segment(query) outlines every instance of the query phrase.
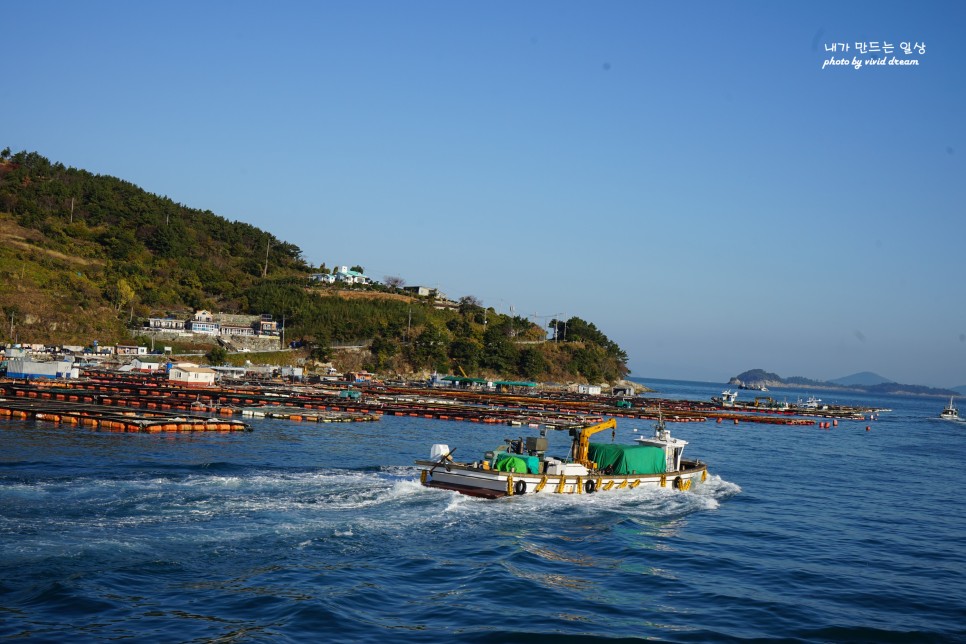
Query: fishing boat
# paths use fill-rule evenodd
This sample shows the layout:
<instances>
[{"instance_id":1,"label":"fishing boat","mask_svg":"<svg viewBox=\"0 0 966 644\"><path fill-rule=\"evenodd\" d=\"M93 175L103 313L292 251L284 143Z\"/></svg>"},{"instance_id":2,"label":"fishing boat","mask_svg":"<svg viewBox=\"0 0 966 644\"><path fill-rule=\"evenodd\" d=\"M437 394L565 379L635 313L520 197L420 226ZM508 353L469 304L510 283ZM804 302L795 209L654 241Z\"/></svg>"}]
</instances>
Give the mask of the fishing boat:
<instances>
[{"instance_id":1,"label":"fishing boat","mask_svg":"<svg viewBox=\"0 0 966 644\"><path fill-rule=\"evenodd\" d=\"M954 420L959 421L961 419L956 408L953 403L953 397L951 396L949 403L940 414L940 418L947 420Z\"/></svg>"},{"instance_id":2,"label":"fishing boat","mask_svg":"<svg viewBox=\"0 0 966 644\"><path fill-rule=\"evenodd\" d=\"M736 400L739 393L729 390L724 390L720 397L712 397L711 400L713 404L723 407L732 407L736 406Z\"/></svg>"},{"instance_id":3,"label":"fishing boat","mask_svg":"<svg viewBox=\"0 0 966 644\"><path fill-rule=\"evenodd\" d=\"M683 460L682 454L687 442L673 437L660 416L651 436L637 437L635 444L590 443L591 436L605 430L617 428L614 418L594 425L570 428L572 442L569 455L565 458L547 456L548 442L546 435L504 440L505 444L485 453L480 460L464 462L453 459L454 450L443 444L436 444L431 447L429 459L415 460L422 485L458 492L466 495L491 499L530 494L576 494L617 493L641 487L661 487L687 491L707 479L707 465L699 460Z\"/></svg>"},{"instance_id":4,"label":"fishing boat","mask_svg":"<svg viewBox=\"0 0 966 644\"><path fill-rule=\"evenodd\" d=\"M809 396L803 403L800 398L797 406L802 409L807 410L822 410L827 409L827 405L824 405L820 399L814 396Z\"/></svg>"}]
</instances>

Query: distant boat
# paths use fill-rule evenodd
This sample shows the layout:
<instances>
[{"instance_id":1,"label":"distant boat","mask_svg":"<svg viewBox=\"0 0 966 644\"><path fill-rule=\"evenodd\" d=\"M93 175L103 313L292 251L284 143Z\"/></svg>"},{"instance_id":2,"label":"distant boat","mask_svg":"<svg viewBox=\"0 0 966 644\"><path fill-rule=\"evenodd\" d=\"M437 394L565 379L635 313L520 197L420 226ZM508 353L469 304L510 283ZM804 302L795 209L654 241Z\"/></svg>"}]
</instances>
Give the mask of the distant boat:
<instances>
[{"instance_id":1,"label":"distant boat","mask_svg":"<svg viewBox=\"0 0 966 644\"><path fill-rule=\"evenodd\" d=\"M711 397L712 403L724 407L735 407L738 393L730 390L724 390L720 397Z\"/></svg>"},{"instance_id":2,"label":"distant boat","mask_svg":"<svg viewBox=\"0 0 966 644\"><path fill-rule=\"evenodd\" d=\"M940 414L940 419L951 420L961 420L957 410L953 403L953 397L951 396L949 403Z\"/></svg>"},{"instance_id":3,"label":"distant boat","mask_svg":"<svg viewBox=\"0 0 966 644\"><path fill-rule=\"evenodd\" d=\"M740 384L738 389L744 389L761 391L763 392L768 391L767 387L763 384Z\"/></svg>"},{"instance_id":4,"label":"distant boat","mask_svg":"<svg viewBox=\"0 0 966 644\"><path fill-rule=\"evenodd\" d=\"M798 406L803 409L808 410L823 410L827 408L827 405L823 405L821 399L814 396L809 396L805 402L802 402L799 398Z\"/></svg>"}]
</instances>

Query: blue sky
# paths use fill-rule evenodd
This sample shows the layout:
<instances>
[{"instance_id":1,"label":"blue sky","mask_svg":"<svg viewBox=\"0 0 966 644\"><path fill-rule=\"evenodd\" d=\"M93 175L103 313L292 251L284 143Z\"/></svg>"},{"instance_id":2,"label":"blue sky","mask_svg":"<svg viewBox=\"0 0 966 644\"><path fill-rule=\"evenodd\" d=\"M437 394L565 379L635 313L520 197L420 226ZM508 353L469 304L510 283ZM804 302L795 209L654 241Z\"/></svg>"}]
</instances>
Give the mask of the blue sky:
<instances>
[{"instance_id":1,"label":"blue sky","mask_svg":"<svg viewBox=\"0 0 966 644\"><path fill-rule=\"evenodd\" d=\"M179 202L260 227L299 246L312 264L361 264L372 277L401 276L410 284L437 286L451 296L474 295L500 311L529 316L576 315L593 322L629 353L632 375L721 381L750 368L823 379L869 370L901 382L939 386L966 385L966 305L961 284L966 264L964 97L966 5L952 2L487 2L6 2L0 17L6 54L4 98L0 102L0 146L37 151L54 161L127 180ZM918 61L918 66L821 66L828 57L883 57ZM859 54L855 42L892 43L892 54ZM926 44L925 53L903 54L905 42ZM847 54L824 51L835 42L850 44Z\"/></svg>"}]
</instances>

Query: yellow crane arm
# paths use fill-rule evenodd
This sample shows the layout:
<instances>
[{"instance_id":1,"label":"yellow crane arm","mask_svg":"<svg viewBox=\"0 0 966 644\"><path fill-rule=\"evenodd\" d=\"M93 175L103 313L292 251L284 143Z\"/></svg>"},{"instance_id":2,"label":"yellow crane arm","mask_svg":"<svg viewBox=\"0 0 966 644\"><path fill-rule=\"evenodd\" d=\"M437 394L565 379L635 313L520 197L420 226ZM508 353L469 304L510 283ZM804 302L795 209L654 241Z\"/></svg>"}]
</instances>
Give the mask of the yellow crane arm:
<instances>
[{"instance_id":1,"label":"yellow crane arm","mask_svg":"<svg viewBox=\"0 0 966 644\"><path fill-rule=\"evenodd\" d=\"M576 440L576 451L574 457L575 461L584 465L589 468L593 467L588 457L590 436L604 430L612 428L616 428L616 420L612 418L601 423L585 427L579 430L579 434Z\"/></svg>"}]
</instances>

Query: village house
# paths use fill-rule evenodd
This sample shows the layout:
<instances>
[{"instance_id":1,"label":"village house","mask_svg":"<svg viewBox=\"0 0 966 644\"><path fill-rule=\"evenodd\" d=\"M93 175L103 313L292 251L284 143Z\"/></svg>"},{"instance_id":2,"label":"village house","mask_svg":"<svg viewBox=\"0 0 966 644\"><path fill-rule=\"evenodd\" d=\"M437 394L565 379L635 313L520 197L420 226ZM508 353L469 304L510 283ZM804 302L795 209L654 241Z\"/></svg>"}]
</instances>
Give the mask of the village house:
<instances>
[{"instance_id":1,"label":"village house","mask_svg":"<svg viewBox=\"0 0 966 644\"><path fill-rule=\"evenodd\" d=\"M268 314L263 314L258 322L258 331L260 335L279 335L279 330L278 323L272 319L272 316Z\"/></svg>"},{"instance_id":2,"label":"village house","mask_svg":"<svg viewBox=\"0 0 966 644\"><path fill-rule=\"evenodd\" d=\"M191 387L201 387L212 386L215 381L216 372L212 369L205 367L201 367L193 363L184 362L173 365L169 371L169 381L175 383Z\"/></svg>"},{"instance_id":3,"label":"village house","mask_svg":"<svg viewBox=\"0 0 966 644\"><path fill-rule=\"evenodd\" d=\"M406 286L402 289L408 293L415 296L420 297L440 299L445 299L445 295L443 294L436 288L421 286Z\"/></svg>"},{"instance_id":4,"label":"village house","mask_svg":"<svg viewBox=\"0 0 966 644\"><path fill-rule=\"evenodd\" d=\"M219 323L215 322L212 314L206 310L199 310L194 315L191 320L187 321L187 329L195 333L218 335L220 327Z\"/></svg>"},{"instance_id":5,"label":"village house","mask_svg":"<svg viewBox=\"0 0 966 644\"><path fill-rule=\"evenodd\" d=\"M352 270L345 266L341 266L334 274L335 281L351 284L360 284L364 285L371 284L372 280L360 272Z\"/></svg>"},{"instance_id":6,"label":"village house","mask_svg":"<svg viewBox=\"0 0 966 644\"><path fill-rule=\"evenodd\" d=\"M601 395L602 390L600 385L580 384L570 384L568 387L568 391L588 395Z\"/></svg>"},{"instance_id":7,"label":"village house","mask_svg":"<svg viewBox=\"0 0 966 644\"><path fill-rule=\"evenodd\" d=\"M152 329L168 331L185 331L186 320L182 319L176 318L169 316L162 318L148 318L148 327Z\"/></svg>"},{"instance_id":8,"label":"village house","mask_svg":"<svg viewBox=\"0 0 966 644\"><path fill-rule=\"evenodd\" d=\"M247 326L227 324L220 324L220 335L224 336L239 337L252 337L256 335L256 329L251 326Z\"/></svg>"},{"instance_id":9,"label":"village house","mask_svg":"<svg viewBox=\"0 0 966 644\"><path fill-rule=\"evenodd\" d=\"M120 345L116 345L115 350L115 354L120 356L125 355L148 355L148 350L146 346Z\"/></svg>"},{"instance_id":10,"label":"village house","mask_svg":"<svg viewBox=\"0 0 966 644\"><path fill-rule=\"evenodd\" d=\"M317 282L328 284L334 284L336 281L336 276L330 273L318 273L310 275L310 279Z\"/></svg>"},{"instance_id":11,"label":"village house","mask_svg":"<svg viewBox=\"0 0 966 644\"><path fill-rule=\"evenodd\" d=\"M133 371L136 371L142 373L154 373L163 370L164 364L157 361L143 361L139 359L134 359L130 365Z\"/></svg>"}]
</instances>

